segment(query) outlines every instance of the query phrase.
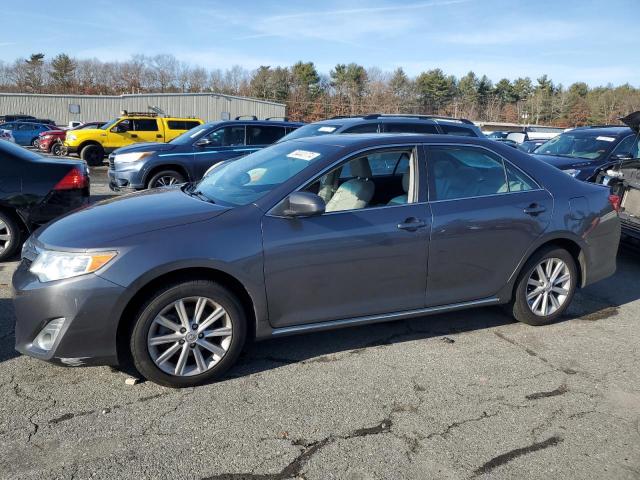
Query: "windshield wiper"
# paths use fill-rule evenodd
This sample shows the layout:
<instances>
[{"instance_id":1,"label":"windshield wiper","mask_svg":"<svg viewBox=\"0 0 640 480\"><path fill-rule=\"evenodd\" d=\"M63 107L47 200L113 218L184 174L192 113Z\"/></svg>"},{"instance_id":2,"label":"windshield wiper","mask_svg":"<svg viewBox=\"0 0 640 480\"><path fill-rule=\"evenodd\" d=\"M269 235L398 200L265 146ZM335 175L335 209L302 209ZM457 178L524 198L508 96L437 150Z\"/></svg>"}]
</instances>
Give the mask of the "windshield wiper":
<instances>
[{"instance_id":1,"label":"windshield wiper","mask_svg":"<svg viewBox=\"0 0 640 480\"><path fill-rule=\"evenodd\" d=\"M197 183L186 184L183 191L189 195L197 198L203 201L214 204L216 203L205 194L199 190L196 189Z\"/></svg>"}]
</instances>

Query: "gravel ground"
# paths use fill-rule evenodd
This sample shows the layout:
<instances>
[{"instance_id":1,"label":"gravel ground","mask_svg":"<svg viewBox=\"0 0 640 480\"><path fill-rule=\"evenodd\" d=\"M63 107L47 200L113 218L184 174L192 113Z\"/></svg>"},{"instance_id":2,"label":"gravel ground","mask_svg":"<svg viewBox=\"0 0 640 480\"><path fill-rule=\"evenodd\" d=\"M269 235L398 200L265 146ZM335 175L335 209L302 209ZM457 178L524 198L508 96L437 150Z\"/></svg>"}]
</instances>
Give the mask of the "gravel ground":
<instances>
[{"instance_id":1,"label":"gravel ground","mask_svg":"<svg viewBox=\"0 0 640 480\"><path fill-rule=\"evenodd\" d=\"M10 479L71 478L321 479L480 478L640 479L640 326L640 252L621 249L616 276L579 292L566 318L555 324L537 328L515 323L496 307L268 341L248 347L240 362L223 382L194 389L169 390L147 382L126 386L127 374L108 368L60 368L15 353L10 278L16 262L0 265L0 477ZM105 167L92 168L93 193L100 196L110 194L104 187Z\"/></svg>"}]
</instances>

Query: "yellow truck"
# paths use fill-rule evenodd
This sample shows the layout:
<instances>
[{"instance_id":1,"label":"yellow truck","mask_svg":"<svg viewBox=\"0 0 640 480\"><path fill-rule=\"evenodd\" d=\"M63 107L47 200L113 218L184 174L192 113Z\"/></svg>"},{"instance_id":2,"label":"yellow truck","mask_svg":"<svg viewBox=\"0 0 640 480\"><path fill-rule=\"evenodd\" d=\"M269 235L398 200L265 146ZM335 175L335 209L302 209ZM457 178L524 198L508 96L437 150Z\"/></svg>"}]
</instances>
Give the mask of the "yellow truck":
<instances>
[{"instance_id":1,"label":"yellow truck","mask_svg":"<svg viewBox=\"0 0 640 480\"><path fill-rule=\"evenodd\" d=\"M64 147L67 153L73 153L77 154L90 165L101 165L105 155L118 148L135 143L148 142L168 142L184 132L204 123L200 118L184 118L160 116L154 113L140 113L123 111L121 116L96 129L82 129L69 132L66 136L64 143Z\"/></svg>"}]
</instances>

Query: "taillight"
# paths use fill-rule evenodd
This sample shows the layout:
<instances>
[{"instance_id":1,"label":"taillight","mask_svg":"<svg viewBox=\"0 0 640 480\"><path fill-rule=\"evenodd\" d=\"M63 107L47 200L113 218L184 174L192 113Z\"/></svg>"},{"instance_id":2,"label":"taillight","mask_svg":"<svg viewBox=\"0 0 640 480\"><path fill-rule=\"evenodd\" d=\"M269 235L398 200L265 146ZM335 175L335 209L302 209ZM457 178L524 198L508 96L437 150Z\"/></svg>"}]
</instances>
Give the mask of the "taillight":
<instances>
[{"instance_id":1,"label":"taillight","mask_svg":"<svg viewBox=\"0 0 640 480\"><path fill-rule=\"evenodd\" d=\"M620 196L614 194L610 194L608 198L614 210L617 212L620 210L621 203L621 199Z\"/></svg>"},{"instance_id":2,"label":"taillight","mask_svg":"<svg viewBox=\"0 0 640 480\"><path fill-rule=\"evenodd\" d=\"M88 177L83 171L76 167L74 167L58 182L54 188L54 190L63 190L80 189L84 188L88 186Z\"/></svg>"}]
</instances>

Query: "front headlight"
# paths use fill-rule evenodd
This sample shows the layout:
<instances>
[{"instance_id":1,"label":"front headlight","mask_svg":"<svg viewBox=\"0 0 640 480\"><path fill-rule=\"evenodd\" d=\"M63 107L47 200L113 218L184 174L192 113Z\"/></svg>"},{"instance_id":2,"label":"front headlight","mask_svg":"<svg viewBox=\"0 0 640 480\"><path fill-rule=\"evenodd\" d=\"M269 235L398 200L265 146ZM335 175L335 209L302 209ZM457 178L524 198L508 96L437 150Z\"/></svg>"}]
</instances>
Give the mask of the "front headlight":
<instances>
[{"instance_id":1,"label":"front headlight","mask_svg":"<svg viewBox=\"0 0 640 480\"><path fill-rule=\"evenodd\" d=\"M121 163L125 163L134 162L142 159L151 155L153 152L131 152L133 153L115 154L114 157L114 162Z\"/></svg>"},{"instance_id":2,"label":"front headlight","mask_svg":"<svg viewBox=\"0 0 640 480\"><path fill-rule=\"evenodd\" d=\"M37 257L30 267L31 272L36 275L41 282L47 282L74 277L94 272L106 265L118 254L114 251L90 253L51 251L53 250L40 250Z\"/></svg>"},{"instance_id":3,"label":"front headlight","mask_svg":"<svg viewBox=\"0 0 640 480\"><path fill-rule=\"evenodd\" d=\"M562 171L573 177L575 177L582 171L578 169L567 169Z\"/></svg>"},{"instance_id":4,"label":"front headlight","mask_svg":"<svg viewBox=\"0 0 640 480\"><path fill-rule=\"evenodd\" d=\"M78 139L77 138L76 135L71 134L67 134L66 136L66 140L70 141L74 141Z\"/></svg>"}]
</instances>

